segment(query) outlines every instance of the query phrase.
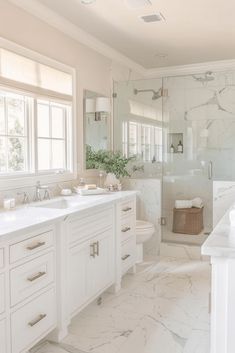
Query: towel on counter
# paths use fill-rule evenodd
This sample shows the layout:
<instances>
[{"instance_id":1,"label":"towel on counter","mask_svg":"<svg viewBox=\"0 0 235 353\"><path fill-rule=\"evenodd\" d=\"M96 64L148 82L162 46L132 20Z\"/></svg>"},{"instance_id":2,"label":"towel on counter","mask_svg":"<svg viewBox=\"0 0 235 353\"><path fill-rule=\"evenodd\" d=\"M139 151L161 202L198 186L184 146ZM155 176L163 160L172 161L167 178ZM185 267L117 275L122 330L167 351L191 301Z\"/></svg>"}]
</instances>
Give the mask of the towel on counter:
<instances>
[{"instance_id":1,"label":"towel on counter","mask_svg":"<svg viewBox=\"0 0 235 353\"><path fill-rule=\"evenodd\" d=\"M191 208L193 207L198 208L202 208L203 206L203 202L201 198L198 197L191 200L176 200L175 203L175 207L176 209L187 208Z\"/></svg>"}]
</instances>

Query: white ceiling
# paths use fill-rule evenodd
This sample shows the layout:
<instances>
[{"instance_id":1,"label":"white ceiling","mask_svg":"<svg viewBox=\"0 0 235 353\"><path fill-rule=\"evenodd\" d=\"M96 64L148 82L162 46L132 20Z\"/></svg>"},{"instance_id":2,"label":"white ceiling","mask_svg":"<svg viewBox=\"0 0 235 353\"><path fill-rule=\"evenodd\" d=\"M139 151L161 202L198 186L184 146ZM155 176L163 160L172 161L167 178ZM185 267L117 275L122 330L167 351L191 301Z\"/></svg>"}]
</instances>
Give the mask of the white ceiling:
<instances>
[{"instance_id":1,"label":"white ceiling","mask_svg":"<svg viewBox=\"0 0 235 353\"><path fill-rule=\"evenodd\" d=\"M151 0L152 5L140 8L131 8L127 6L125 0L98 0L92 5L82 5L80 0L36 0L46 6L78 27L82 29L135 62L147 69L170 66L191 64L218 60L235 59L235 24L234 20L235 6L235 0ZM139 17L146 14L150 14L161 11L167 21L152 23L144 23Z\"/></svg>"}]
</instances>

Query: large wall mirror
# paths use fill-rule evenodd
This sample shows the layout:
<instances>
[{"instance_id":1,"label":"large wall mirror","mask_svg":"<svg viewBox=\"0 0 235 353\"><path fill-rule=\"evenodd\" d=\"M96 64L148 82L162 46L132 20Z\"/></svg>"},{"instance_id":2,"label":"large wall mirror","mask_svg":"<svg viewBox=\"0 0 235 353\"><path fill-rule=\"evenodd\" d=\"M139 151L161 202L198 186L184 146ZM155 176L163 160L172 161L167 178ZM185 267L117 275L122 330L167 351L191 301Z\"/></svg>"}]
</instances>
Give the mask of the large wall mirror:
<instances>
[{"instance_id":1,"label":"large wall mirror","mask_svg":"<svg viewBox=\"0 0 235 353\"><path fill-rule=\"evenodd\" d=\"M84 93L84 132L85 154L85 161L86 169L89 169L89 165L87 163L87 153L88 149L96 152L102 150L111 150L111 105L110 98L96 92L85 90Z\"/></svg>"}]
</instances>

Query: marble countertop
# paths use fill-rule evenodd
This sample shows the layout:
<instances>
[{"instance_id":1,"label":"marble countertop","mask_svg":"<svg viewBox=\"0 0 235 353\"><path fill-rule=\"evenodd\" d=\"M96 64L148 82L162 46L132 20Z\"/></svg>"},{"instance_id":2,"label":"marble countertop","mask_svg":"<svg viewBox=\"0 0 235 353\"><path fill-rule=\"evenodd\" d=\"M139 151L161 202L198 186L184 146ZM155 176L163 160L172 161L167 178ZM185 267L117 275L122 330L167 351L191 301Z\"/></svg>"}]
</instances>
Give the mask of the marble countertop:
<instances>
[{"instance_id":1,"label":"marble countertop","mask_svg":"<svg viewBox=\"0 0 235 353\"><path fill-rule=\"evenodd\" d=\"M220 221L216 226L213 231L207 239L202 246L201 251L203 255L208 255L214 257L222 257L235 258L235 228L230 225L229 215L231 208L232 210L235 206L234 204L225 214Z\"/></svg>"},{"instance_id":2,"label":"marble countertop","mask_svg":"<svg viewBox=\"0 0 235 353\"><path fill-rule=\"evenodd\" d=\"M30 204L26 206L22 206L10 211L0 211L0 239L15 232L52 221L56 221L64 219L66 216L71 215L77 212L86 210L91 208L110 203L115 203L136 195L137 191L120 191L122 192L109 193L101 195L85 196L75 195L67 197L60 197L54 198L48 201L44 201ZM69 202L70 206L71 207L62 209L56 208L48 208L44 206L61 200L65 200Z\"/></svg>"}]
</instances>

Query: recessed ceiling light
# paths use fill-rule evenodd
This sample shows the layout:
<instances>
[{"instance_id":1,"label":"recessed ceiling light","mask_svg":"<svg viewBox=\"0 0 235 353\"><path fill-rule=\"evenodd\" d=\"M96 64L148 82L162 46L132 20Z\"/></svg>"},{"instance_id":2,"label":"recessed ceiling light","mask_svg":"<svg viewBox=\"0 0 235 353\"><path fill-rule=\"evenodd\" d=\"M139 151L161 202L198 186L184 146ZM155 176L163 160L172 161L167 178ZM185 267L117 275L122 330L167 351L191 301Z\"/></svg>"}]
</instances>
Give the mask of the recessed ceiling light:
<instances>
[{"instance_id":1,"label":"recessed ceiling light","mask_svg":"<svg viewBox=\"0 0 235 353\"><path fill-rule=\"evenodd\" d=\"M86 5L88 5L92 4L97 0L80 0L81 4Z\"/></svg>"},{"instance_id":2,"label":"recessed ceiling light","mask_svg":"<svg viewBox=\"0 0 235 353\"><path fill-rule=\"evenodd\" d=\"M165 21L165 17L163 16L161 12L158 12L153 14L141 16L141 18L144 22L149 23L156 22Z\"/></svg>"},{"instance_id":3,"label":"recessed ceiling light","mask_svg":"<svg viewBox=\"0 0 235 353\"><path fill-rule=\"evenodd\" d=\"M147 6L152 5L151 0L125 0L126 4L131 8L138 8Z\"/></svg>"}]
</instances>

